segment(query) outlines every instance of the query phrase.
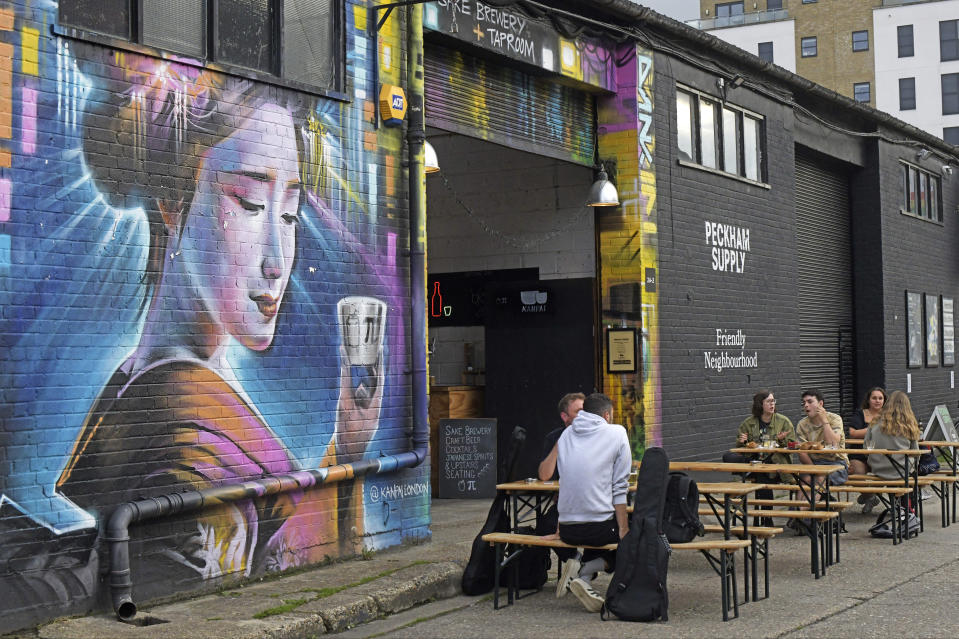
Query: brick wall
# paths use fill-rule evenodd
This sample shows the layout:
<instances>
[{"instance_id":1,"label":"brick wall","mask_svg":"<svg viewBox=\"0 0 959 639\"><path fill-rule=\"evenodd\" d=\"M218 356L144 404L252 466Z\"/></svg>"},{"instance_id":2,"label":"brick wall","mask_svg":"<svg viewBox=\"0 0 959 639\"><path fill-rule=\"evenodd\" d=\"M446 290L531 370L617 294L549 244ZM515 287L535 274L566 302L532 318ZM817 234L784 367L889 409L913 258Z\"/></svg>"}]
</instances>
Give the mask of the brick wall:
<instances>
[{"instance_id":1,"label":"brick wall","mask_svg":"<svg viewBox=\"0 0 959 639\"><path fill-rule=\"evenodd\" d=\"M20 0L0 7L0 174L0 393L0 493L0 632L54 616L80 613L106 604L104 521L117 504L144 496L223 485L409 450L410 413L408 212L402 129L374 128L370 68L375 55L365 34L365 3L346 3L346 99L331 99L140 53L52 35L58 9ZM155 524L132 527L134 598L142 600L359 552L429 535L427 467L226 505ZM381 31L381 81L403 84L405 38L397 17ZM341 322L354 342L369 338L370 348L342 350Z\"/></svg>"},{"instance_id":2,"label":"brick wall","mask_svg":"<svg viewBox=\"0 0 959 639\"><path fill-rule=\"evenodd\" d=\"M728 102L765 116L768 188L746 183L729 176L677 164L675 90L677 82L716 96L716 76L698 71L679 61L657 58L656 120L659 211L662 396L662 440L672 458L718 459L733 441L736 428L750 412L752 395L762 387L773 390L780 402L779 410L793 420L799 400L799 329L797 317L794 188L793 116L790 110L745 88L729 91ZM713 270L711 241L706 241L706 223L724 224L749 231L749 242L742 273ZM705 364L706 352L759 358L755 367L714 369ZM717 330L728 336L743 331L745 346L717 344Z\"/></svg>"}]
</instances>

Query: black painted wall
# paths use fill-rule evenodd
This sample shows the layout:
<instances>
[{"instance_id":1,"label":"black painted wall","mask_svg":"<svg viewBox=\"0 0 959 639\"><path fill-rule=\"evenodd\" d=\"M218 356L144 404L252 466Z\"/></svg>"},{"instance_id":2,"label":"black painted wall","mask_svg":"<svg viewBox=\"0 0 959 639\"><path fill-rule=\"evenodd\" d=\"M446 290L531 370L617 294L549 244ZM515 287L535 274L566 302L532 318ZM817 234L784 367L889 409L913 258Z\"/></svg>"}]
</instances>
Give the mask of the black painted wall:
<instances>
[{"instance_id":1,"label":"black painted wall","mask_svg":"<svg viewBox=\"0 0 959 639\"><path fill-rule=\"evenodd\" d=\"M677 163L675 88L677 82L718 97L715 74L701 72L675 59L659 55L656 60L656 153L659 223L663 443L672 459L717 459L734 441L737 426L750 412L752 394L764 386L772 389L780 402L780 410L795 422L799 416L799 328L797 319L794 190L794 119L792 110L745 87L728 91L728 102L765 116L768 188ZM742 274L712 270L711 246L706 242L705 221L728 224L749 229L750 247ZM759 355L756 368L707 369L703 352L725 351L732 355ZM717 346L716 329L745 333L745 348Z\"/></svg>"}]
</instances>

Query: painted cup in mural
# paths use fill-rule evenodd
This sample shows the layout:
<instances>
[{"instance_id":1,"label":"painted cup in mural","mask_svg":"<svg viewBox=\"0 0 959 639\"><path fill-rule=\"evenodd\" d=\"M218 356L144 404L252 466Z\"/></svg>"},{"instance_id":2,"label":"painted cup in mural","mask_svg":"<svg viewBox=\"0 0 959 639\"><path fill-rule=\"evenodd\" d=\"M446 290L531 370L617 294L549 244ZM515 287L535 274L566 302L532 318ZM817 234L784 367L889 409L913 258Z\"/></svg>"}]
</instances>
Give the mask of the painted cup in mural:
<instances>
[{"instance_id":1,"label":"painted cup in mural","mask_svg":"<svg viewBox=\"0 0 959 639\"><path fill-rule=\"evenodd\" d=\"M373 297L351 296L340 299L337 305L337 314L342 341L350 366L374 366L379 359L385 331L386 303Z\"/></svg>"},{"instance_id":2,"label":"painted cup in mural","mask_svg":"<svg viewBox=\"0 0 959 639\"><path fill-rule=\"evenodd\" d=\"M337 316L343 348L343 354L349 367L352 380L353 400L359 408L368 408L378 386L378 374L377 367L381 357L385 329L387 304L373 297L357 296L350 296L341 299L337 305Z\"/></svg>"}]
</instances>

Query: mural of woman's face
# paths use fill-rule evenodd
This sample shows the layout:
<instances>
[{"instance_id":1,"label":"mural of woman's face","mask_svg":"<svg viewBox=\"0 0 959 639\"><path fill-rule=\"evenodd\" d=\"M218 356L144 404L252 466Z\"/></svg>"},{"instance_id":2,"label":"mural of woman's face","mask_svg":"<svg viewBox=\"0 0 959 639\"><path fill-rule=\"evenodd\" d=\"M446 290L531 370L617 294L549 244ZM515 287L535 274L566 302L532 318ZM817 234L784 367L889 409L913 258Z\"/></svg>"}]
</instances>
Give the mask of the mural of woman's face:
<instances>
[{"instance_id":1,"label":"mural of woman's face","mask_svg":"<svg viewBox=\"0 0 959 639\"><path fill-rule=\"evenodd\" d=\"M272 343L278 309L290 278L294 257L300 186L294 123L288 111L272 102L259 108L228 137L206 151L199 167L196 191L180 236L178 259L182 259L199 302L214 324L210 330L223 335L229 334L251 350L263 350Z\"/></svg>"}]
</instances>

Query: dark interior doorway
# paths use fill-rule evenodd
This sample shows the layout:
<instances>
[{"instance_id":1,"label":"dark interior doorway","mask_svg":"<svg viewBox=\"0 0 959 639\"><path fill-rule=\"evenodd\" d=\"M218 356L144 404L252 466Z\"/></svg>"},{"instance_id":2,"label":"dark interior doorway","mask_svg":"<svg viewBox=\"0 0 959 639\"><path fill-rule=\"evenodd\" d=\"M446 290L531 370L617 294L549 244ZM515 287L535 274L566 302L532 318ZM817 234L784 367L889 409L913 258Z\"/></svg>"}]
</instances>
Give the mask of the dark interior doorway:
<instances>
[{"instance_id":1,"label":"dark interior doorway","mask_svg":"<svg viewBox=\"0 0 959 639\"><path fill-rule=\"evenodd\" d=\"M527 440L516 467L516 477L534 477L540 460L545 434L561 425L556 406L563 394L570 392L592 393L595 385L594 308L594 278L579 278L506 283L491 285L487 295L488 310L486 316L486 417L496 417L498 428L498 459L504 460L513 428L518 425L527 430Z\"/></svg>"}]
</instances>

